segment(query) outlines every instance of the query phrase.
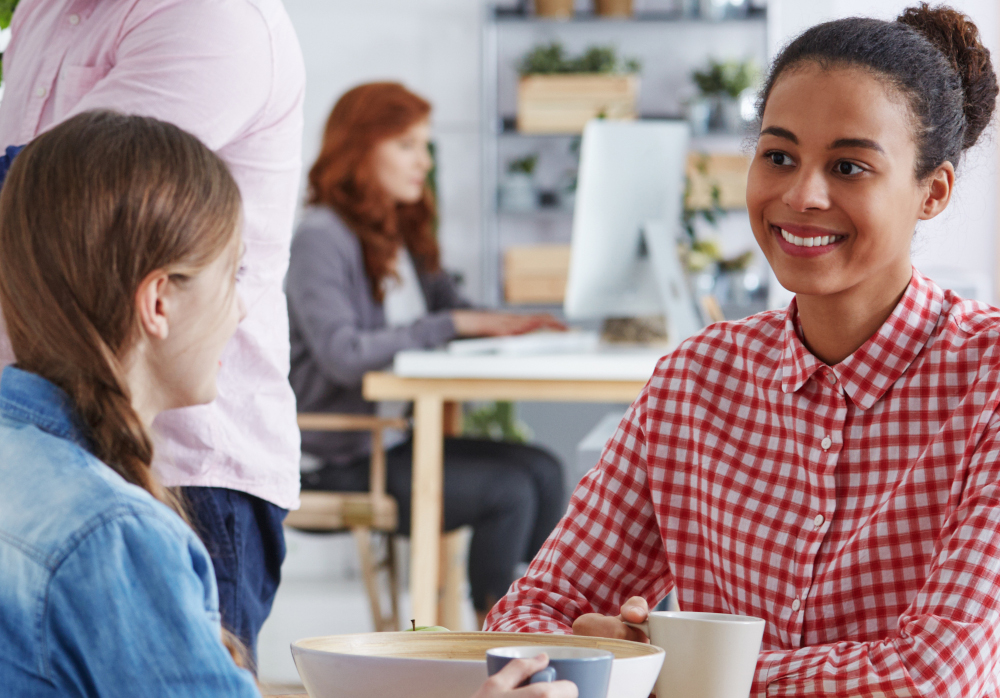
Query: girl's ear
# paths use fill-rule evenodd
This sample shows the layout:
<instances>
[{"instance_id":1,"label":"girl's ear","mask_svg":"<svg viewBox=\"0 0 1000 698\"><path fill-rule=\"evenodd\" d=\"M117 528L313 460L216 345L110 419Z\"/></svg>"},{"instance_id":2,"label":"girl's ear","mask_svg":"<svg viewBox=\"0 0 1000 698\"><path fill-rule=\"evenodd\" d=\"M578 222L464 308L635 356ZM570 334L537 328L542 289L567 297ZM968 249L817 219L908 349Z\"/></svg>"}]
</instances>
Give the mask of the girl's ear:
<instances>
[{"instance_id":1,"label":"girl's ear","mask_svg":"<svg viewBox=\"0 0 1000 698\"><path fill-rule=\"evenodd\" d=\"M168 314L170 283L169 274L163 270L157 270L148 275L139 285L135 299L140 326L142 330L148 337L161 340L166 339L169 333L169 321Z\"/></svg>"},{"instance_id":2,"label":"girl's ear","mask_svg":"<svg viewBox=\"0 0 1000 698\"><path fill-rule=\"evenodd\" d=\"M954 187L955 173L952 163L946 161L941 165L929 176L926 187L926 191L918 219L923 220L932 219L942 212L948 205Z\"/></svg>"}]
</instances>

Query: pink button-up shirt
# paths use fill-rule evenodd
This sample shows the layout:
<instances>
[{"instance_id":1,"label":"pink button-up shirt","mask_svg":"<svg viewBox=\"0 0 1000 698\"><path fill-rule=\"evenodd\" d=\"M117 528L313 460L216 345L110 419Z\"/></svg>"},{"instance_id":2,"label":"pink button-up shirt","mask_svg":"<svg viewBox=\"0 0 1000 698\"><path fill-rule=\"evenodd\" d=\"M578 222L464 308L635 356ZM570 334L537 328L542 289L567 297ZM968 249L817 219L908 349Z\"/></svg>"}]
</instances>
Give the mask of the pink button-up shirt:
<instances>
[{"instance_id":1,"label":"pink button-up shirt","mask_svg":"<svg viewBox=\"0 0 1000 698\"><path fill-rule=\"evenodd\" d=\"M167 486L218 486L246 492L289 509L299 506L299 435L295 419L295 399L288 383L289 357L287 310L282 284L287 265L300 170L304 65L294 30L280 0L22 0L13 18L11 42L3 56L4 95L0 107L0 147L23 143L79 112L101 108L152 116L176 124L200 138L227 162L241 190L244 207L245 272L239 286L248 314L224 352L217 399L212 404L162 413L155 423L158 474ZM6 341L3 364L14 360Z\"/></svg>"}]
</instances>

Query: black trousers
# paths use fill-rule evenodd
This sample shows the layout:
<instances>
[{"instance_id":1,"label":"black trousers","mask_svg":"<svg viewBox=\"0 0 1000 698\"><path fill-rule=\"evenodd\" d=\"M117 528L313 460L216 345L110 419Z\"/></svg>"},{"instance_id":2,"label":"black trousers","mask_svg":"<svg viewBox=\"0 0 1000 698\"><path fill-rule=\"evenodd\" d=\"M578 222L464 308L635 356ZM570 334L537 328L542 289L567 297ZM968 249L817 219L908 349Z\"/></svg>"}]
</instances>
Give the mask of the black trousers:
<instances>
[{"instance_id":1,"label":"black trousers","mask_svg":"<svg viewBox=\"0 0 1000 698\"><path fill-rule=\"evenodd\" d=\"M446 438L444 444L444 528L449 531L467 525L474 529L469 553L469 578L474 606L477 611L486 611L506 593L513 579L516 566L533 558L562 515L563 491L562 469L559 461L545 450L533 446L480 439ZM412 440L387 450L387 491L397 500L399 509L399 532L408 536L410 526L412 483ZM317 471L302 475L303 489L346 491L368 490L369 461L366 456L345 466L327 465Z\"/></svg>"}]
</instances>

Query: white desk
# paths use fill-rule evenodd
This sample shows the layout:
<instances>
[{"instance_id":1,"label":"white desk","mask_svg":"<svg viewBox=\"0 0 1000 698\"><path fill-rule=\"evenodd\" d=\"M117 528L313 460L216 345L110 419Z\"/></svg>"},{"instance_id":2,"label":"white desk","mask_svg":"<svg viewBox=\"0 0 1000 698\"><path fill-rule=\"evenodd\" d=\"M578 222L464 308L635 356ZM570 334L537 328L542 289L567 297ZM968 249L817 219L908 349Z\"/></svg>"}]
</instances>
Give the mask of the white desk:
<instances>
[{"instance_id":1,"label":"white desk","mask_svg":"<svg viewBox=\"0 0 1000 698\"><path fill-rule=\"evenodd\" d=\"M452 378L530 380L648 380L659 359L673 347L667 346L654 349L603 347L594 352L558 353L519 356L498 354L456 355L444 350L399 352L394 359L393 373L398 376L416 378Z\"/></svg>"},{"instance_id":2,"label":"white desk","mask_svg":"<svg viewBox=\"0 0 1000 698\"><path fill-rule=\"evenodd\" d=\"M552 354L525 356L480 355L460 357L445 351L405 351L397 354L393 372L372 372L364 376L363 393L367 400L405 400L414 402L414 425L410 589L413 616L419 625L433 625L438 623L438 579L439 549L442 520L444 402L479 400L611 402L632 402L647 382L659 358L668 348L650 349L604 348L592 353ZM453 610L442 613L452 617Z\"/></svg>"}]
</instances>

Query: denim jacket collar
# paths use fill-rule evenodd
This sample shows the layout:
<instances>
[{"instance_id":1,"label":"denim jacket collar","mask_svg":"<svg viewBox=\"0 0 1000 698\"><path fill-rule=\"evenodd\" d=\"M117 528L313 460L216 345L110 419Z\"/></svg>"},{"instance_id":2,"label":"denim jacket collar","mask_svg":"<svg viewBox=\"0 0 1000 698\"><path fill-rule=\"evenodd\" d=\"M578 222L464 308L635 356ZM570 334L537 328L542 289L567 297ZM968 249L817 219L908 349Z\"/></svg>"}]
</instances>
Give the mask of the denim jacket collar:
<instances>
[{"instance_id":1,"label":"denim jacket collar","mask_svg":"<svg viewBox=\"0 0 1000 698\"><path fill-rule=\"evenodd\" d=\"M75 407L67 394L61 389L41 376L8 365L3 370L0 380L0 416L9 420L31 424L48 433L71 441L90 451L90 445L86 436L87 430L78 417Z\"/></svg>"}]
</instances>

